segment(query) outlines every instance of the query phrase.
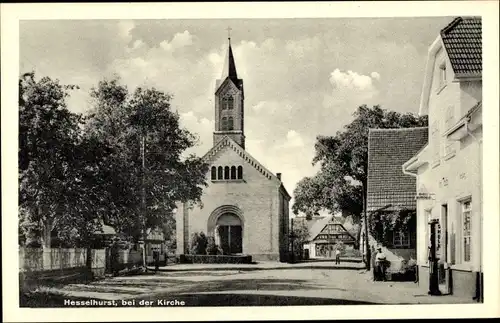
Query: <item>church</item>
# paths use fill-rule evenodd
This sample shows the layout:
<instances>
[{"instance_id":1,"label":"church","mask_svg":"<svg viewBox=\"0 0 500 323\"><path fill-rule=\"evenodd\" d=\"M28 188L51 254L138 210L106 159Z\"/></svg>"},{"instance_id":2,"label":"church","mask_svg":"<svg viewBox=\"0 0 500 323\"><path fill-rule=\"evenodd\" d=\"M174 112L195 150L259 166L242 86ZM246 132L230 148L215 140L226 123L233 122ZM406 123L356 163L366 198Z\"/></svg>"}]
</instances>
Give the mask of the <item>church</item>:
<instances>
[{"instance_id":1,"label":"church","mask_svg":"<svg viewBox=\"0 0 500 323\"><path fill-rule=\"evenodd\" d=\"M289 247L289 203L291 198L281 180L281 173L274 174L253 157L245 149L244 104L244 93L243 80L238 77L230 39L229 37L228 49L221 78L216 80L214 105L215 125L213 136L213 147L202 157L210 166L207 176L208 187L205 187L200 204L188 203L178 203L176 214L177 255L188 254L192 235L202 232L215 238L217 244L227 255L251 255L253 261L271 260L276 261L286 261Z\"/></svg>"}]
</instances>

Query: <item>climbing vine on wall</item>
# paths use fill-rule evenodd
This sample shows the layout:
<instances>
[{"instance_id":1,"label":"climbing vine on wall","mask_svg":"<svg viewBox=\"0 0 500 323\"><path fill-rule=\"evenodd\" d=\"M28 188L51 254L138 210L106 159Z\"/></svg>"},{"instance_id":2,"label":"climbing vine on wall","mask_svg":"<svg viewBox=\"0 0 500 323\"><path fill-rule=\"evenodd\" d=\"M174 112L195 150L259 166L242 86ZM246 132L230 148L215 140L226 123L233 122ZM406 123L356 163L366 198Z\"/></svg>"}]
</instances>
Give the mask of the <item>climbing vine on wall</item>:
<instances>
[{"instance_id":1,"label":"climbing vine on wall","mask_svg":"<svg viewBox=\"0 0 500 323\"><path fill-rule=\"evenodd\" d=\"M397 209L392 211L384 211L371 214L368 222L370 233L375 239L385 245L392 245L393 232L404 231L416 232L416 214L415 210L401 209Z\"/></svg>"}]
</instances>

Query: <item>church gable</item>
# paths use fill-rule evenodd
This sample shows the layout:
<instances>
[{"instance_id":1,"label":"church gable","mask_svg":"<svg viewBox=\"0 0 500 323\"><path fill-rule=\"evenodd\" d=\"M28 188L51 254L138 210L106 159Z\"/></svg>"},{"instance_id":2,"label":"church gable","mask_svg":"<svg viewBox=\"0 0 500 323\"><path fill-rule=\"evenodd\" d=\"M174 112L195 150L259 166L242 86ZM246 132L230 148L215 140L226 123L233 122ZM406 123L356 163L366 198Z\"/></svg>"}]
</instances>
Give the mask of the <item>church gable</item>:
<instances>
[{"instance_id":1,"label":"church gable","mask_svg":"<svg viewBox=\"0 0 500 323\"><path fill-rule=\"evenodd\" d=\"M227 95L233 95L233 96L242 92L242 85L243 81L242 80L238 80L239 84L235 84L229 77L224 80L218 80L217 79L216 90L215 95L218 96L222 94ZM220 82L222 81L222 85Z\"/></svg>"},{"instance_id":2,"label":"church gable","mask_svg":"<svg viewBox=\"0 0 500 323\"><path fill-rule=\"evenodd\" d=\"M249 166L253 168L269 180L277 179L275 175L261 164L229 137L225 136L222 140L217 143L204 157L205 162L209 163L211 167L216 167L217 171L219 166L223 166L223 170L226 166L230 168L235 166L237 171L238 166L248 167ZM221 162L230 162L235 164L235 165L222 165ZM241 162L237 166L236 162Z\"/></svg>"}]
</instances>

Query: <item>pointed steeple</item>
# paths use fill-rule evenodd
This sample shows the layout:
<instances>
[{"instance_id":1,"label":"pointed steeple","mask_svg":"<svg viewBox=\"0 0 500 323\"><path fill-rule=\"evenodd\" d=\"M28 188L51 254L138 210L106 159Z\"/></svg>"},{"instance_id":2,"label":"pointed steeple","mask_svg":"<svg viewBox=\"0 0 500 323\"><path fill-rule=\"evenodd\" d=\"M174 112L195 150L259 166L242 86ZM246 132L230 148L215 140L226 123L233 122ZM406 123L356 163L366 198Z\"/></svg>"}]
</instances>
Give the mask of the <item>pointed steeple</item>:
<instances>
[{"instance_id":1,"label":"pointed steeple","mask_svg":"<svg viewBox=\"0 0 500 323\"><path fill-rule=\"evenodd\" d=\"M238 78L237 72L231 45L231 38L229 32L232 28L228 28L228 49L221 77L221 79L216 80L215 95L215 117L214 146L226 136L230 137L245 150L244 119L244 99L243 80Z\"/></svg>"},{"instance_id":2,"label":"pointed steeple","mask_svg":"<svg viewBox=\"0 0 500 323\"><path fill-rule=\"evenodd\" d=\"M231 39L229 34L228 36L228 49L225 60L221 77L221 81L225 80L228 76L231 79L235 81L238 79L237 74L236 67L232 50L231 43Z\"/></svg>"}]
</instances>

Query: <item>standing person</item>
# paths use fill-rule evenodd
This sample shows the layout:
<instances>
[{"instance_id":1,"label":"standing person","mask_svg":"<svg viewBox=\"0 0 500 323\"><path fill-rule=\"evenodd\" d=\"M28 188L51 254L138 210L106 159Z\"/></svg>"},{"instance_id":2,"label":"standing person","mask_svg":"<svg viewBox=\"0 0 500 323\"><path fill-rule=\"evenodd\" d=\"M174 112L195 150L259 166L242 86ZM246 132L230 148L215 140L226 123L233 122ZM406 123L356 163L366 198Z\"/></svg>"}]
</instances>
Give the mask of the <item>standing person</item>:
<instances>
[{"instance_id":1,"label":"standing person","mask_svg":"<svg viewBox=\"0 0 500 323\"><path fill-rule=\"evenodd\" d=\"M383 281L386 281L385 272L386 271L385 268L386 257L384 253L382 251L381 247L378 247L377 252L376 258L375 259L376 261L376 265L379 276Z\"/></svg>"},{"instance_id":2,"label":"standing person","mask_svg":"<svg viewBox=\"0 0 500 323\"><path fill-rule=\"evenodd\" d=\"M340 256L341 252L339 248L336 248L335 253L335 260L336 258L335 264L340 264Z\"/></svg>"}]
</instances>

